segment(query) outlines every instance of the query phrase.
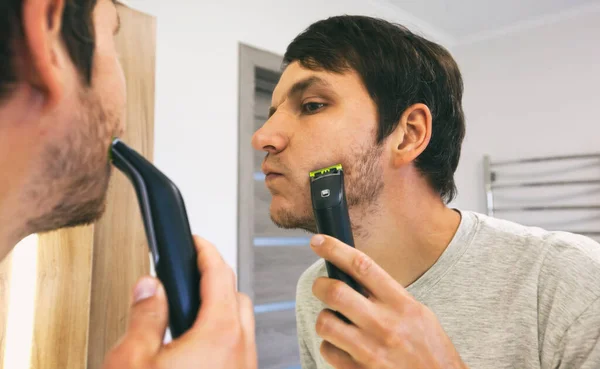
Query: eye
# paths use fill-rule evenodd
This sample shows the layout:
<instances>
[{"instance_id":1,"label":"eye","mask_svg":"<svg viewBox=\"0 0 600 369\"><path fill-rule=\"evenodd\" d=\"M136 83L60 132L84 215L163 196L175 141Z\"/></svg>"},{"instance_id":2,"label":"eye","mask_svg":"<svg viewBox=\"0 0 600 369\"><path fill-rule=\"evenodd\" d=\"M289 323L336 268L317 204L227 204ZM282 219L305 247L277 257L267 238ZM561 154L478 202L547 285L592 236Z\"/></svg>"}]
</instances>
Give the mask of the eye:
<instances>
[{"instance_id":1,"label":"eye","mask_svg":"<svg viewBox=\"0 0 600 369\"><path fill-rule=\"evenodd\" d=\"M302 105L302 109L303 113L309 114L313 114L317 112L327 105L326 104L317 102L309 102Z\"/></svg>"}]
</instances>

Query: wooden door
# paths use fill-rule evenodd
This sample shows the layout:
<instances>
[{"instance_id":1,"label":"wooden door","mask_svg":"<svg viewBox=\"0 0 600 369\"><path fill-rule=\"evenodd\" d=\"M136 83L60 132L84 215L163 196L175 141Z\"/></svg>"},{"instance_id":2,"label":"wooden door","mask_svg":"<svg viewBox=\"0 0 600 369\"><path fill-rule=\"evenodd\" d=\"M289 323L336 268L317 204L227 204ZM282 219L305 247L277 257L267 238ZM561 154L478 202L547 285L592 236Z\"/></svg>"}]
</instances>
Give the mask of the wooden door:
<instances>
[{"instance_id":1,"label":"wooden door","mask_svg":"<svg viewBox=\"0 0 600 369\"><path fill-rule=\"evenodd\" d=\"M121 172L115 172L110 186L108 205L104 216L95 226L92 278L89 340L88 369L100 368L106 353L116 342L125 331L127 321L131 291L136 281L143 275L150 273L148 246L139 207L133 187L127 178ZM155 40L156 18L120 5L121 29L117 39L117 44L126 78L128 96L126 130L123 140L149 160L153 159L154 133Z\"/></svg>"},{"instance_id":2,"label":"wooden door","mask_svg":"<svg viewBox=\"0 0 600 369\"><path fill-rule=\"evenodd\" d=\"M100 368L106 353L124 332L127 320L131 289L140 276L150 273L148 252L142 220L133 188L124 175L115 170L110 185L106 212L100 221L93 225L61 230L35 237L33 260L8 256L0 266L0 369L63 369ZM151 161L153 156L155 56L155 18L122 5L118 5L122 26L116 42L126 76L128 97L126 131L123 140ZM10 294L29 293L34 294L32 317L18 316L23 321L10 321L20 307L10 305ZM18 341L21 356L6 365L6 338ZM14 271L26 271L35 276L32 291L24 291L23 273L18 274ZM31 332L20 332L19 337L6 337L8 324L23 328L32 327ZM19 245L21 251L28 245Z\"/></svg>"}]
</instances>

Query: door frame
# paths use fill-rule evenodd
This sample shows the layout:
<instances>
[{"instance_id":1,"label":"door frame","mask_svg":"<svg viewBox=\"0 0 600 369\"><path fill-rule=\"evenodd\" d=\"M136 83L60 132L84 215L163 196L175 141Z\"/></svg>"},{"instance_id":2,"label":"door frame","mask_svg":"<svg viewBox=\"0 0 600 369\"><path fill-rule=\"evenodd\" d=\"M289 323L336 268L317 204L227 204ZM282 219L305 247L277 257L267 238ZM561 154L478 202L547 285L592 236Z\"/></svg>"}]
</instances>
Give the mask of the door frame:
<instances>
[{"instance_id":1,"label":"door frame","mask_svg":"<svg viewBox=\"0 0 600 369\"><path fill-rule=\"evenodd\" d=\"M256 71L258 68L280 72L283 60L280 55L239 42L239 89L238 130L238 198L237 208L238 218L238 243L237 264L238 286L239 291L246 294L254 301L253 281L254 269L254 253L253 249L254 225L253 211L254 207L254 170L251 140L254 130L254 115L256 80Z\"/></svg>"}]
</instances>

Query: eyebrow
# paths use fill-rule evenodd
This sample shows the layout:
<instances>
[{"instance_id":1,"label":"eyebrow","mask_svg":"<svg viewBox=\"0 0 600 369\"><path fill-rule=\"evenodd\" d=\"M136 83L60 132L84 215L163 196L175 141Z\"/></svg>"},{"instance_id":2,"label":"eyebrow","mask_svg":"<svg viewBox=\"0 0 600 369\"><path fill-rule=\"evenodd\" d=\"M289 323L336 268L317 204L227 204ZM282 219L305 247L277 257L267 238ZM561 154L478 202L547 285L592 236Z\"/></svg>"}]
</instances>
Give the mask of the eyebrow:
<instances>
[{"instance_id":1,"label":"eyebrow","mask_svg":"<svg viewBox=\"0 0 600 369\"><path fill-rule=\"evenodd\" d=\"M300 95L304 92L311 87L315 86L330 87L329 82L319 77L315 76L311 76L297 82L292 86L288 92L287 96L291 98L291 97L295 96ZM277 108L275 107L269 107L269 113L268 117L270 118L276 112Z\"/></svg>"}]
</instances>

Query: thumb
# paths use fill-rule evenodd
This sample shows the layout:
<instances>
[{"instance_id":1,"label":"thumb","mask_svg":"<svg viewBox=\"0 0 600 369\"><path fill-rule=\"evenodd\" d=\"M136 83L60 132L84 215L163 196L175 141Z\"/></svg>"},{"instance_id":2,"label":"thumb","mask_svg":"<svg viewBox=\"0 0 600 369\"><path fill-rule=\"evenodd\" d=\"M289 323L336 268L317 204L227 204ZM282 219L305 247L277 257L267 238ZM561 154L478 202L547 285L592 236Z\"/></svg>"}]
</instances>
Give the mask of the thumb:
<instances>
[{"instance_id":1,"label":"thumb","mask_svg":"<svg viewBox=\"0 0 600 369\"><path fill-rule=\"evenodd\" d=\"M129 348L127 349L135 352L134 356L148 359L156 354L162 346L163 339L168 321L168 306L164 289L162 285L157 279L149 277L143 277L136 285L133 292L133 303L131 308L127 330L122 343Z\"/></svg>"}]
</instances>

